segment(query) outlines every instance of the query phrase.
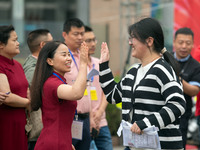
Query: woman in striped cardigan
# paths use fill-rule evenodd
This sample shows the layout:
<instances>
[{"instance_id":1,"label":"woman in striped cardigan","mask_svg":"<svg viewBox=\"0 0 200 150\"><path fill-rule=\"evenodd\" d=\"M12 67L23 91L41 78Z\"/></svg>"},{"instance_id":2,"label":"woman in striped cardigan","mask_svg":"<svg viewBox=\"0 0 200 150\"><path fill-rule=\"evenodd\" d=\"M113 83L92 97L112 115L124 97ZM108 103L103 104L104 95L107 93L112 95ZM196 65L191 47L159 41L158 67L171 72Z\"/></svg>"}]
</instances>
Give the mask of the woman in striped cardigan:
<instances>
[{"instance_id":1,"label":"woman in striped cardigan","mask_svg":"<svg viewBox=\"0 0 200 150\"><path fill-rule=\"evenodd\" d=\"M154 125L159 128L158 132L161 146L162 149L181 149L183 148L181 132L179 128L179 122L180 116L184 114L185 110L185 98L184 100L182 85L179 80L177 63L173 57L164 47L164 38L162 28L157 20L150 18L145 18L134 24L129 27L129 34L130 36L129 43L132 47L132 57L138 58L142 63L132 67L122 79L119 83L115 83L113 77L112 73L108 65L109 59L109 51L106 43L102 43L100 63L100 80L102 88L107 98L108 102L113 104L122 102L122 119L123 119L132 123L131 132L138 134L142 134L142 130L150 126Z\"/></svg>"}]
</instances>

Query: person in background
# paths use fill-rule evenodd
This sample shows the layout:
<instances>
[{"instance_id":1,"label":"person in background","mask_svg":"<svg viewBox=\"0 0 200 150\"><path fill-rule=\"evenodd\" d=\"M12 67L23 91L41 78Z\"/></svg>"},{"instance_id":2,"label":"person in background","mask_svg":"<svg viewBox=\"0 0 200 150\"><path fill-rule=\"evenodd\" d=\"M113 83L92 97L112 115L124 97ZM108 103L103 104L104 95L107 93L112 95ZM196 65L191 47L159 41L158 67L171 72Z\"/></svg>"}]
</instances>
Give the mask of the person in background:
<instances>
[{"instance_id":1,"label":"person in background","mask_svg":"<svg viewBox=\"0 0 200 150\"><path fill-rule=\"evenodd\" d=\"M194 36L193 31L189 28L179 28L175 33L174 42L173 40L174 52L174 57L178 62L180 66L180 76L182 83L183 86L184 96L186 100L186 111L183 116L181 116L180 124L180 128L182 133L183 141L183 146L185 150L187 139L188 123L192 113L192 108L193 106L192 97L197 95L200 90L200 65L191 55L191 51L193 47L193 42Z\"/></svg>"},{"instance_id":2,"label":"person in background","mask_svg":"<svg viewBox=\"0 0 200 150\"><path fill-rule=\"evenodd\" d=\"M77 100L81 99L84 93L86 85L87 66L88 56L88 49L85 43L83 43L80 49L80 66L79 73L76 80L72 86L66 83L64 76L65 73L71 71L71 65L72 59L69 52L68 47L64 43L56 41L52 41L45 44L41 51L40 51L33 78L32 83L30 90L31 96L31 106L34 111L39 109L41 106L43 124L44 126L38 139L35 146L35 150L67 150L74 149L72 142L71 128L73 119L75 114L75 110L77 105Z\"/></svg>"},{"instance_id":3,"label":"person in background","mask_svg":"<svg viewBox=\"0 0 200 150\"><path fill-rule=\"evenodd\" d=\"M195 104L196 108L195 111L195 115L197 118L197 122L199 130L199 134L198 132L199 138L200 136L200 92L198 93L196 99L197 97L196 106ZM195 49L194 50L192 57L200 63L200 45L197 45L199 46ZM198 140L199 142L199 146L198 146L200 150L200 137Z\"/></svg>"},{"instance_id":4,"label":"person in background","mask_svg":"<svg viewBox=\"0 0 200 150\"><path fill-rule=\"evenodd\" d=\"M113 149L112 145L112 141L110 133L107 122L106 117L105 109L106 109L108 103L102 90L99 81L99 76L93 76L91 80L89 85L88 90L90 94L91 103L92 111L92 118L93 122L90 121L90 129L92 132L94 129L98 131L98 133L97 137L94 138L95 143L98 149L99 150L111 150ZM94 33L91 27L85 26L85 29L84 40L86 43L89 49L88 54L88 72L93 69L96 69L98 72L99 70L99 59L91 56L92 55L95 53L97 41Z\"/></svg>"},{"instance_id":5,"label":"person in background","mask_svg":"<svg viewBox=\"0 0 200 150\"><path fill-rule=\"evenodd\" d=\"M31 53L26 59L23 66L24 71L29 84L29 88L31 85L31 84L35 69L37 61L37 59L42 47L48 42L53 40L53 38L49 30L45 29L36 29L38 30L34 30L28 34L27 43ZM41 109L37 110L39 111L34 111L27 115L30 115L30 123L32 124L32 128L29 134L28 143L28 149L30 150L34 150L34 147L39 136L40 132L38 131L37 135L31 136L34 131L32 130L37 130L35 129L40 128L41 129L43 125L42 126L41 113ZM36 118L38 119L35 119Z\"/></svg>"},{"instance_id":6,"label":"person in background","mask_svg":"<svg viewBox=\"0 0 200 150\"><path fill-rule=\"evenodd\" d=\"M63 28L63 33L62 33L64 40L64 41L68 47L72 58L72 67L71 71L66 73L64 76L67 81L68 84L72 85L74 81L76 81L77 76L80 68L80 51L79 51L81 44L83 41L84 33L85 31L84 24L80 19L76 18L72 18L70 19L65 21ZM76 149L77 150L88 150L90 146L90 140L91 142L90 135L90 121L92 115L90 114L91 110L91 103L90 98L88 92L85 92L83 97L81 100L77 102L77 106L78 120L83 122L83 133L82 140L73 139L72 142Z\"/></svg>"},{"instance_id":7,"label":"person in background","mask_svg":"<svg viewBox=\"0 0 200 150\"><path fill-rule=\"evenodd\" d=\"M8 95L0 106L0 150L28 150L27 137L25 132L26 118L25 109L29 109L30 101L27 97L28 89L28 83L25 76L23 69L20 63L13 59L13 57L20 53L17 33L12 25L8 26L0 26L0 92L5 93Z\"/></svg>"},{"instance_id":8,"label":"person in background","mask_svg":"<svg viewBox=\"0 0 200 150\"><path fill-rule=\"evenodd\" d=\"M173 56L164 47L164 37L162 29L158 21L152 18L145 18L132 25L130 25L128 30L130 35L129 42L132 48L132 57L138 58L141 62L141 64L136 65L129 70L119 83L115 83L111 70L108 65L110 57L108 48L106 43L102 43L100 62L100 80L101 86L106 96L107 101L113 104L122 102L122 119L132 123L131 131L136 134L142 134L143 130L153 125L159 129L158 133L161 146L161 149L182 149L183 147L181 133L179 127L180 116L184 114L186 103L183 94L183 90L180 81L179 82L177 63Z\"/></svg>"}]
</instances>

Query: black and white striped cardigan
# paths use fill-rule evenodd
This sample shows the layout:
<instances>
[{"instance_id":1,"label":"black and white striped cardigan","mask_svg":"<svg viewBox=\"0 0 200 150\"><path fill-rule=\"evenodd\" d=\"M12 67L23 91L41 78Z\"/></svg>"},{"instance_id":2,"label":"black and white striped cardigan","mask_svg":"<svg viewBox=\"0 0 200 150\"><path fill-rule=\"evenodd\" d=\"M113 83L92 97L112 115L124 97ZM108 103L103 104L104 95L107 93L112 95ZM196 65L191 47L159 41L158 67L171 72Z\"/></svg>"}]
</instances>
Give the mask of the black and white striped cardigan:
<instances>
[{"instance_id":1,"label":"black and white striped cardigan","mask_svg":"<svg viewBox=\"0 0 200 150\"><path fill-rule=\"evenodd\" d=\"M100 71L99 73L101 86L106 96L108 102L113 104L117 103L122 102L122 119L123 119L132 123L136 121L137 125L140 127L141 131L149 126L154 125L159 128L159 137L162 149L180 149L183 147L182 143L182 139L181 132L179 129L179 124L180 116L184 114L186 105L185 99L184 99L182 86L178 80L177 76L172 68L164 59L161 58L153 64L144 77L136 86L134 92L133 90L138 68L142 65L138 65L130 69L124 78L118 83L115 82L111 71L109 67L107 62L100 64ZM133 112L131 116L129 112ZM129 117L132 116L132 118Z\"/></svg>"}]
</instances>

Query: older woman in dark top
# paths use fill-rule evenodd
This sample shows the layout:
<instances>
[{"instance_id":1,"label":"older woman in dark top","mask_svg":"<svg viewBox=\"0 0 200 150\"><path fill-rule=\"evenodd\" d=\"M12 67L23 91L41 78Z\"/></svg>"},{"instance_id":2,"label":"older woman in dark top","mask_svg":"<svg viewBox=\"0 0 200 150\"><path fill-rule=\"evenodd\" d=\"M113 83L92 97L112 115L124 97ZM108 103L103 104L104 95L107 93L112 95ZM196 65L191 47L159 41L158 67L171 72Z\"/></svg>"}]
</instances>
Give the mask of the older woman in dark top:
<instances>
[{"instance_id":1,"label":"older woman in dark top","mask_svg":"<svg viewBox=\"0 0 200 150\"><path fill-rule=\"evenodd\" d=\"M19 46L18 38L13 26L0 26L0 92L1 92L7 95L1 103L0 108L0 150L28 150L27 141L27 137L25 131L26 117L25 112L25 108L28 108L30 104L30 100L27 97L28 83L25 76L23 69L20 63L13 59L13 57L20 53Z\"/></svg>"}]
</instances>

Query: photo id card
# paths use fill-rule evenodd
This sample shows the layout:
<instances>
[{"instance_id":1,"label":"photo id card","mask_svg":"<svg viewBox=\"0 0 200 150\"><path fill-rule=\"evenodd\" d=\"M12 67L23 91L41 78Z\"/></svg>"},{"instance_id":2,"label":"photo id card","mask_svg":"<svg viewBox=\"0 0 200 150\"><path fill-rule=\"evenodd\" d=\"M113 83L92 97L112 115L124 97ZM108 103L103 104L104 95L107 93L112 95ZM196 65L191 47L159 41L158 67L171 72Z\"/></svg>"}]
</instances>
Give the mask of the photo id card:
<instances>
[{"instance_id":1,"label":"photo id card","mask_svg":"<svg viewBox=\"0 0 200 150\"><path fill-rule=\"evenodd\" d=\"M73 120L71 131L72 133L72 137L73 139L82 140L83 128L83 122L81 121Z\"/></svg>"}]
</instances>

